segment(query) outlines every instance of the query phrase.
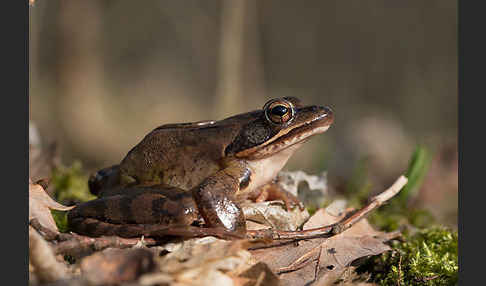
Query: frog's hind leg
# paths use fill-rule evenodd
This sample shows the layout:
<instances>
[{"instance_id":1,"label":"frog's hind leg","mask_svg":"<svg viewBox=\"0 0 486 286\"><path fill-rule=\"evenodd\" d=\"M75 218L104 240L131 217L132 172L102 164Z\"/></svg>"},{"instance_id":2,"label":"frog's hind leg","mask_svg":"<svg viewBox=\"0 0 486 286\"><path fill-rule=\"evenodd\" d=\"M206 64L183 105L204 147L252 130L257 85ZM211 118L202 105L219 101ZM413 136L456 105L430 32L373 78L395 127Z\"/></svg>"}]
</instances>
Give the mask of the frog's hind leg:
<instances>
[{"instance_id":1,"label":"frog's hind leg","mask_svg":"<svg viewBox=\"0 0 486 286\"><path fill-rule=\"evenodd\" d=\"M106 236L117 236L125 238L131 238L144 236L146 237L161 238L169 236L188 238L192 238L209 236L213 236L225 239L240 239L244 238L244 235L239 235L235 232L229 231L223 228L209 228L185 225L167 226L156 225L124 224L116 224L102 221L92 218L75 218L70 221L70 226L79 234L95 237Z\"/></svg>"},{"instance_id":2,"label":"frog's hind leg","mask_svg":"<svg viewBox=\"0 0 486 286\"><path fill-rule=\"evenodd\" d=\"M103 221L93 218L74 218L69 221L69 225L76 233L93 237L108 236L118 236L126 238L140 237L145 234L146 231L143 225L127 224L116 224Z\"/></svg>"},{"instance_id":3,"label":"frog's hind leg","mask_svg":"<svg viewBox=\"0 0 486 286\"><path fill-rule=\"evenodd\" d=\"M90 236L111 235L117 235L123 237L136 237L147 234L154 228L159 229L168 228L174 225L190 225L201 220L194 202L191 193L174 189L158 188L155 186L150 188L145 188L135 189L123 195L116 195L104 197L79 204L68 213L68 221L70 229L76 232Z\"/></svg>"}]
</instances>

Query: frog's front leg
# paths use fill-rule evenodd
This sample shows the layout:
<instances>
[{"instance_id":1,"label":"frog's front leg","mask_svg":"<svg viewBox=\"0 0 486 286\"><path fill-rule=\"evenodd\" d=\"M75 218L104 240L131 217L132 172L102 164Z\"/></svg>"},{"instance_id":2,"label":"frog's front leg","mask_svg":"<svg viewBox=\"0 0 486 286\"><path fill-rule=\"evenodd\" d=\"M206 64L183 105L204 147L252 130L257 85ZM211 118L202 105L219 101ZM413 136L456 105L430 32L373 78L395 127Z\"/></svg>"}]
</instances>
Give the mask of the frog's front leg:
<instances>
[{"instance_id":1,"label":"frog's front leg","mask_svg":"<svg viewBox=\"0 0 486 286\"><path fill-rule=\"evenodd\" d=\"M246 233L246 221L242 209L236 201L236 194L240 189L248 184L251 173L244 162L236 162L226 168L208 177L200 184L192 189L193 196L200 214L203 218L207 227L214 229L221 229L225 232L241 237L244 237Z\"/></svg>"}]
</instances>

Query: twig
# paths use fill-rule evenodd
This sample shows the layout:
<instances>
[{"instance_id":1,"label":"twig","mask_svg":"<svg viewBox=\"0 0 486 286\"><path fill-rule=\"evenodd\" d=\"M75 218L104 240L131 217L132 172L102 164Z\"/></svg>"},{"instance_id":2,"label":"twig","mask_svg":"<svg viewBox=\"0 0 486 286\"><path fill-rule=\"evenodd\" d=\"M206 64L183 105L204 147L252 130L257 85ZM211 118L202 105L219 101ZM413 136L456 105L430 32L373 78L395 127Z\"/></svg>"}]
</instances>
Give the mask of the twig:
<instances>
[{"instance_id":1,"label":"twig","mask_svg":"<svg viewBox=\"0 0 486 286\"><path fill-rule=\"evenodd\" d=\"M372 198L368 204L350 216L345 218L338 222L330 225L306 230L294 231L282 231L271 229L247 231L247 238L251 240L297 240L314 238L319 237L329 237L343 232L362 219L368 214L396 195L408 181L406 177L402 175L395 182L391 187L378 195Z\"/></svg>"},{"instance_id":2,"label":"twig","mask_svg":"<svg viewBox=\"0 0 486 286\"><path fill-rule=\"evenodd\" d=\"M89 251L98 251L108 247L121 248L128 248L136 245L140 242L140 238L124 238L116 236L112 236L90 237L79 235L75 233L56 233L49 229L42 226L37 219L33 219L29 222L31 227L39 232L39 233L46 241L59 242L52 247L55 254L68 254L76 256L77 254ZM158 242L151 238L144 238L143 242L145 246L152 246L157 244Z\"/></svg>"},{"instance_id":3,"label":"twig","mask_svg":"<svg viewBox=\"0 0 486 286\"><path fill-rule=\"evenodd\" d=\"M98 251L109 247L118 248L127 248L135 246L139 242L139 238L123 238L115 236L90 237L74 234L76 233L71 233L72 238L68 240L59 243L53 246L54 253L59 254L65 254L76 255L88 251ZM146 246L151 246L157 244L156 240L148 238L144 238L144 242Z\"/></svg>"},{"instance_id":4,"label":"twig","mask_svg":"<svg viewBox=\"0 0 486 286\"><path fill-rule=\"evenodd\" d=\"M317 264L315 270L315 278L314 282L317 278L317 274L319 267L321 254L322 252L322 244L318 247L320 248L315 248L310 251L295 261L290 265L285 267L282 267L276 270L276 274L280 274L295 271L300 269L306 266L313 261L317 260ZM316 259L312 260L310 258L314 255L317 250L318 254Z\"/></svg>"},{"instance_id":5,"label":"twig","mask_svg":"<svg viewBox=\"0 0 486 286\"><path fill-rule=\"evenodd\" d=\"M61 262L57 261L52 250L48 244L38 232L29 225L29 261L34 268L34 270L39 280L46 283L68 278L68 274L66 265Z\"/></svg>"},{"instance_id":6,"label":"twig","mask_svg":"<svg viewBox=\"0 0 486 286\"><path fill-rule=\"evenodd\" d=\"M400 252L399 251L399 256L398 273L398 278L397 285L400 286L401 286L402 282L401 284L402 276L402 268L401 270L402 256Z\"/></svg>"},{"instance_id":7,"label":"twig","mask_svg":"<svg viewBox=\"0 0 486 286\"><path fill-rule=\"evenodd\" d=\"M319 268L320 264L320 260L322 251L322 245L321 243L319 250L319 255L318 255L316 264L314 273L314 277L313 281L317 281L318 277Z\"/></svg>"},{"instance_id":8,"label":"twig","mask_svg":"<svg viewBox=\"0 0 486 286\"><path fill-rule=\"evenodd\" d=\"M424 283L428 281L433 280L440 277L442 275L434 275L426 277L415 278L415 280L419 282Z\"/></svg>"},{"instance_id":9,"label":"twig","mask_svg":"<svg viewBox=\"0 0 486 286\"><path fill-rule=\"evenodd\" d=\"M63 239L64 238L65 238L64 234L60 233L58 233L52 230L41 225L37 218L34 218L29 221L29 225L33 228L38 231L41 236L47 241L60 240L65 240L69 238Z\"/></svg>"}]
</instances>

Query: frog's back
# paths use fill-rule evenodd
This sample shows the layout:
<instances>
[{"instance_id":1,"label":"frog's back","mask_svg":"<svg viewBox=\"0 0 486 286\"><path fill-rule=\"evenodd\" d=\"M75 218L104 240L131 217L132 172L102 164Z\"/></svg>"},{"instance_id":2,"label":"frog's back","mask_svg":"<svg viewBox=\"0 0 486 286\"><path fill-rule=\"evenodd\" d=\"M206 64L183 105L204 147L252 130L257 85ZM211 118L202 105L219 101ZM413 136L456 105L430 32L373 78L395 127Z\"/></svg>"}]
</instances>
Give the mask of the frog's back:
<instances>
[{"instance_id":1,"label":"frog's back","mask_svg":"<svg viewBox=\"0 0 486 286\"><path fill-rule=\"evenodd\" d=\"M224 152L224 148L233 135L225 131L223 135L221 129L216 125L199 126L197 122L188 124L176 124L164 125L154 130L130 151L120 164L120 171L122 176L128 176L134 178L138 184L155 184L162 183L188 190L199 183L208 176L220 170Z\"/></svg>"},{"instance_id":2,"label":"frog's back","mask_svg":"<svg viewBox=\"0 0 486 286\"><path fill-rule=\"evenodd\" d=\"M225 153L225 149L234 139L242 127L261 115L258 110L226 118L220 121L204 121L189 123L168 124L158 127L145 136L140 143L133 147L119 165L115 165L101 170L90 177L89 183L90 191L97 196L104 196L105 190L132 184L148 185L161 183L187 190L200 183L205 178L221 169Z\"/></svg>"}]
</instances>

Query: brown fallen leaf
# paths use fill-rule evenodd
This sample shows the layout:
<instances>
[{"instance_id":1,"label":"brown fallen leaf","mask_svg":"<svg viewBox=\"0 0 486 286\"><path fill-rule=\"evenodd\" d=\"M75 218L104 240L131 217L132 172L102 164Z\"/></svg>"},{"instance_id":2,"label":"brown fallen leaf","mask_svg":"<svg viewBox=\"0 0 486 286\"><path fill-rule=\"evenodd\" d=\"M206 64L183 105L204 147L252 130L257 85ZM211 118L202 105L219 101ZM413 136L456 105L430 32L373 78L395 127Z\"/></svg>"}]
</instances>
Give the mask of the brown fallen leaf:
<instances>
[{"instance_id":1,"label":"brown fallen leaf","mask_svg":"<svg viewBox=\"0 0 486 286\"><path fill-rule=\"evenodd\" d=\"M44 227L56 233L59 233L58 229L50 211L51 209L65 211L72 209L75 206L65 206L55 201L47 194L42 186L38 184L34 183L29 179L29 221L35 218Z\"/></svg>"},{"instance_id":2,"label":"brown fallen leaf","mask_svg":"<svg viewBox=\"0 0 486 286\"><path fill-rule=\"evenodd\" d=\"M143 285L158 285L162 284L177 285L233 285L242 284L242 279L239 279L239 274L253 265L250 260L251 256L246 249L246 241L229 241L217 239L213 237L206 237L204 238L186 240L182 242L169 244L161 248L171 252L157 259L160 272L156 273L147 274L141 277L139 282Z\"/></svg>"},{"instance_id":3,"label":"brown fallen leaf","mask_svg":"<svg viewBox=\"0 0 486 286\"><path fill-rule=\"evenodd\" d=\"M328 286L333 285L333 286L337 285L342 286L379 286L378 284L366 282L370 279L370 275L363 274L363 273L359 274L356 272L357 266L352 265L347 268L343 273L329 273L325 276L324 276L312 285L319 286Z\"/></svg>"},{"instance_id":4,"label":"brown fallen leaf","mask_svg":"<svg viewBox=\"0 0 486 286\"><path fill-rule=\"evenodd\" d=\"M143 274L151 272L157 268L154 259L154 253L146 248L122 249L109 248L85 258L81 261L80 267L84 278L92 285L115 285L135 280Z\"/></svg>"},{"instance_id":5,"label":"brown fallen leaf","mask_svg":"<svg viewBox=\"0 0 486 286\"><path fill-rule=\"evenodd\" d=\"M286 210L284 202L278 201L265 201L267 202L253 203L243 203L242 206L247 222L255 222L275 229L293 231L297 230L309 217L307 209L301 210L297 207L291 210ZM252 229L250 224L248 229Z\"/></svg>"},{"instance_id":6,"label":"brown fallen leaf","mask_svg":"<svg viewBox=\"0 0 486 286\"><path fill-rule=\"evenodd\" d=\"M372 228L367 221L363 219L347 230L340 234L327 238L318 238L291 243L284 243L278 246L267 248L261 248L250 250L254 258L258 261L266 263L273 272L278 274L281 281L281 285L306 285L322 278L331 273L336 274L340 274L354 261L362 257L379 254L390 249L390 247L383 243L394 237L396 233L389 234L377 231ZM304 226L304 229L312 228L335 223L345 216L348 211L338 216L332 215L324 209L320 209L314 214ZM333 213L337 212L333 209Z\"/></svg>"},{"instance_id":7,"label":"brown fallen leaf","mask_svg":"<svg viewBox=\"0 0 486 286\"><path fill-rule=\"evenodd\" d=\"M250 268L239 275L239 277L243 278L247 278L248 280L241 284L242 286L259 285L272 286L276 286L280 285L280 280L278 276L271 271L267 264L260 262Z\"/></svg>"}]
</instances>

